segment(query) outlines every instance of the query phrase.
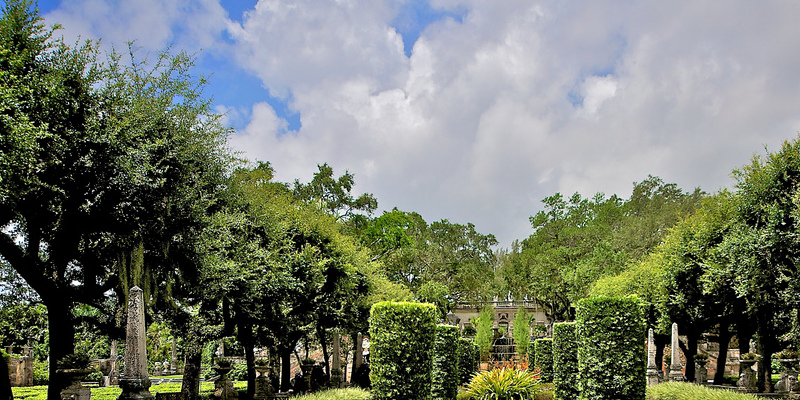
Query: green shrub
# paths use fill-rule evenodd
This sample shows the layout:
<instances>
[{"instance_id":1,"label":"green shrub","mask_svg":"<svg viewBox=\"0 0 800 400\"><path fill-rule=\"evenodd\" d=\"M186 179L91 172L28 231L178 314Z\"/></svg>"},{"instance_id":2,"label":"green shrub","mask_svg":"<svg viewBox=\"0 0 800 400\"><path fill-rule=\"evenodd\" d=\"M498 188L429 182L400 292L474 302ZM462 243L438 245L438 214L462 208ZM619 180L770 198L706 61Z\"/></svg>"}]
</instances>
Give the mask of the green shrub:
<instances>
[{"instance_id":1,"label":"green shrub","mask_svg":"<svg viewBox=\"0 0 800 400\"><path fill-rule=\"evenodd\" d=\"M474 326L469 325L465 327L462 333L462 336L465 337L473 337L475 336L477 332Z\"/></svg>"},{"instance_id":2,"label":"green shrub","mask_svg":"<svg viewBox=\"0 0 800 400\"><path fill-rule=\"evenodd\" d=\"M534 399L534 397L541 389L539 376L528 371L504 368L495 369L481 372L474 377L467 388L467 393L471 399L480 400L521 400Z\"/></svg>"},{"instance_id":3,"label":"green shrub","mask_svg":"<svg viewBox=\"0 0 800 400\"><path fill-rule=\"evenodd\" d=\"M477 319L475 319L473 323L476 327L475 343L479 346L480 354L482 358L486 358L491 350L494 338L494 334L492 329L494 317L494 308L486 306L482 309Z\"/></svg>"},{"instance_id":4,"label":"green shrub","mask_svg":"<svg viewBox=\"0 0 800 400\"><path fill-rule=\"evenodd\" d=\"M370 400L370 392L359 388L346 388L344 389L333 389L311 394L296 397L297 400Z\"/></svg>"},{"instance_id":5,"label":"green shrub","mask_svg":"<svg viewBox=\"0 0 800 400\"><path fill-rule=\"evenodd\" d=\"M555 400L578 400L579 396L578 387L578 368L577 349L578 345L575 333L576 326L575 323L556 323L553 327L552 349L553 353L553 395Z\"/></svg>"},{"instance_id":6,"label":"green shrub","mask_svg":"<svg viewBox=\"0 0 800 400\"><path fill-rule=\"evenodd\" d=\"M666 382L656 385L647 387L646 391L648 400L694 400L698 399L709 400L755 400L759 398L751 394L739 393L730 390L720 389L714 389L686 382Z\"/></svg>"},{"instance_id":7,"label":"green shrub","mask_svg":"<svg viewBox=\"0 0 800 400\"><path fill-rule=\"evenodd\" d=\"M435 306L428 304L404 302L381 302L373 305L370 314L370 375L375 399L431 399L431 370L437 314Z\"/></svg>"},{"instance_id":8,"label":"green shrub","mask_svg":"<svg viewBox=\"0 0 800 400\"><path fill-rule=\"evenodd\" d=\"M525 310L525 308L520 306L517 310L514 318L513 335L514 343L516 347L516 351L520 354L527 354L528 348L530 344L530 317Z\"/></svg>"},{"instance_id":9,"label":"green shrub","mask_svg":"<svg viewBox=\"0 0 800 400\"><path fill-rule=\"evenodd\" d=\"M541 381L544 383L548 383L552 382L553 376L553 346L552 339L546 338L535 340L534 344L535 350L534 366L539 368L541 372Z\"/></svg>"},{"instance_id":10,"label":"green shrub","mask_svg":"<svg viewBox=\"0 0 800 400\"><path fill-rule=\"evenodd\" d=\"M49 363L45 361L40 361L34 357L33 364L33 383L35 386L42 385L47 385L49 382Z\"/></svg>"},{"instance_id":11,"label":"green shrub","mask_svg":"<svg viewBox=\"0 0 800 400\"><path fill-rule=\"evenodd\" d=\"M234 363L231 371L227 375L230 380L239 381L243 381L247 380L247 362L241 362L239 363Z\"/></svg>"},{"instance_id":12,"label":"green shrub","mask_svg":"<svg viewBox=\"0 0 800 400\"><path fill-rule=\"evenodd\" d=\"M479 361L480 355L478 347L473 340L461 337L458 341L459 353L459 371L460 379L459 384L464 385L469 382L474 374L479 368Z\"/></svg>"},{"instance_id":13,"label":"green shrub","mask_svg":"<svg viewBox=\"0 0 800 400\"><path fill-rule=\"evenodd\" d=\"M459 335L457 326L447 325L436 325L432 370L432 400L452 400L456 396L460 379L459 369L458 346Z\"/></svg>"},{"instance_id":14,"label":"green shrub","mask_svg":"<svg viewBox=\"0 0 800 400\"><path fill-rule=\"evenodd\" d=\"M646 382L645 322L641 305L637 298L633 297L618 298L604 297L581 299L576 306L576 336L578 340L578 360L580 400L606 399L633 400L645 400Z\"/></svg>"}]
</instances>

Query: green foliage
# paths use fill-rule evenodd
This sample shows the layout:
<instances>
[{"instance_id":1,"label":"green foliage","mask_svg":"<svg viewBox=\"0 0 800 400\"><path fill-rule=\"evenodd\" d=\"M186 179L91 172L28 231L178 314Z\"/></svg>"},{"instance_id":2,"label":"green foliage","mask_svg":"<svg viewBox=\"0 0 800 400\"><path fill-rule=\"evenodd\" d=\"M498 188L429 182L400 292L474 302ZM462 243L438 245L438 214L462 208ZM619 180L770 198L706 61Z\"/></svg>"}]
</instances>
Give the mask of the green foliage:
<instances>
[{"instance_id":1,"label":"green foliage","mask_svg":"<svg viewBox=\"0 0 800 400\"><path fill-rule=\"evenodd\" d=\"M431 370L436 324L436 308L429 304L394 302L383 302L373 305L370 316L371 364L370 376L373 387L373 393L376 399L431 399Z\"/></svg>"},{"instance_id":2,"label":"green foliage","mask_svg":"<svg viewBox=\"0 0 800 400\"><path fill-rule=\"evenodd\" d=\"M466 391L470 399L479 400L532 400L541 389L539 376L528 371L504 368L495 369L481 372L475 376L468 386Z\"/></svg>"},{"instance_id":3,"label":"green foliage","mask_svg":"<svg viewBox=\"0 0 800 400\"><path fill-rule=\"evenodd\" d=\"M472 325L476 327L475 343L478 345L480 352L482 358L486 358L491 350L494 337L493 329L494 311L492 307L487 306L482 308L478 317L473 321Z\"/></svg>"},{"instance_id":4,"label":"green foliage","mask_svg":"<svg viewBox=\"0 0 800 400\"><path fill-rule=\"evenodd\" d=\"M459 384L463 385L469 382L474 374L479 370L480 353L477 345L473 340L462 337L458 339L459 369Z\"/></svg>"},{"instance_id":5,"label":"green foliage","mask_svg":"<svg viewBox=\"0 0 800 400\"><path fill-rule=\"evenodd\" d=\"M234 363L232 370L228 374L229 379L236 381L247 381L247 364L244 362Z\"/></svg>"},{"instance_id":6,"label":"green foliage","mask_svg":"<svg viewBox=\"0 0 800 400\"><path fill-rule=\"evenodd\" d=\"M577 305L576 336L578 340L578 365L580 380L579 384L580 398L586 400L611 398L623 400L643 400L645 396L645 379L646 357L644 343L646 335L644 318L640 301L634 297L618 298L597 297L580 300Z\"/></svg>"},{"instance_id":7,"label":"green foliage","mask_svg":"<svg viewBox=\"0 0 800 400\"><path fill-rule=\"evenodd\" d=\"M523 307L519 307L516 312L513 324L513 337L516 348L517 354L527 354L527 351L530 344L530 318Z\"/></svg>"},{"instance_id":8,"label":"green foliage","mask_svg":"<svg viewBox=\"0 0 800 400\"><path fill-rule=\"evenodd\" d=\"M470 325L468 325L463 329L462 336L465 337L475 337L477 331L474 326Z\"/></svg>"},{"instance_id":9,"label":"green foliage","mask_svg":"<svg viewBox=\"0 0 800 400\"><path fill-rule=\"evenodd\" d=\"M417 291L415 297L418 302L434 304L438 309L438 321L445 321L447 313L449 312L452 306L449 297L449 290L446 285L435 281L429 281L422 284L422 285Z\"/></svg>"},{"instance_id":10,"label":"green foliage","mask_svg":"<svg viewBox=\"0 0 800 400\"><path fill-rule=\"evenodd\" d=\"M371 396L370 392L366 390L358 388L346 388L344 389L333 389L311 394L303 395L296 397L297 400L370 400Z\"/></svg>"},{"instance_id":11,"label":"green foliage","mask_svg":"<svg viewBox=\"0 0 800 400\"><path fill-rule=\"evenodd\" d=\"M437 325L436 328L432 368L432 400L450 400L456 396L460 379L459 358L459 342L458 327L450 325ZM466 363L470 362L466 359Z\"/></svg>"},{"instance_id":12,"label":"green foliage","mask_svg":"<svg viewBox=\"0 0 800 400\"><path fill-rule=\"evenodd\" d=\"M729 390L711 388L686 382L667 382L656 385L647 387L646 391L648 400L694 400L698 399L709 400L755 400L760 398L752 394L740 393Z\"/></svg>"},{"instance_id":13,"label":"green foliage","mask_svg":"<svg viewBox=\"0 0 800 400\"><path fill-rule=\"evenodd\" d=\"M534 344L535 350L535 357L532 364L533 368L539 368L540 370L541 381L544 383L549 383L553 382L553 367L554 363L553 352L553 339L545 338L535 340Z\"/></svg>"},{"instance_id":14,"label":"green foliage","mask_svg":"<svg viewBox=\"0 0 800 400\"><path fill-rule=\"evenodd\" d=\"M578 358L577 357L578 341L576 335L576 325L574 322L554 323L552 344L553 348L553 392L555 400L578 400L579 396L578 388L579 382Z\"/></svg>"},{"instance_id":15,"label":"green foliage","mask_svg":"<svg viewBox=\"0 0 800 400\"><path fill-rule=\"evenodd\" d=\"M49 383L49 363L45 361L41 361L37 359L33 359L33 385L45 385Z\"/></svg>"}]
</instances>

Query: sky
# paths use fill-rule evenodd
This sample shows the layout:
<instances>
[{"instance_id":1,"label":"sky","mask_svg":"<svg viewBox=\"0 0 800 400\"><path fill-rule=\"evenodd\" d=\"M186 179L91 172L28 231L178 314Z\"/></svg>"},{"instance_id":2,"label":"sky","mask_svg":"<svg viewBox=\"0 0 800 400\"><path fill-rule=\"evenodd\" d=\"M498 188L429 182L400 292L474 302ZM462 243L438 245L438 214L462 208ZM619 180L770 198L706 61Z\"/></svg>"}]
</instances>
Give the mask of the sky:
<instances>
[{"instance_id":1,"label":"sky","mask_svg":"<svg viewBox=\"0 0 800 400\"><path fill-rule=\"evenodd\" d=\"M251 160L270 161L280 182L309 181L320 163L329 163L338 176L346 171L355 174L355 193L374 193L382 210L418 211L428 222L444 219L454 223L474 223L478 232L495 234L503 248L533 233L528 218L543 208L540 200L555 193L593 195L598 192L629 198L633 184L655 175L688 191L698 187L710 193L735 184L731 171L797 137L800 126L800 1L754 1L447 0L39 0L39 7L48 24L59 23L66 41L102 38L105 49L126 50L126 41L135 40L139 55L153 55L166 48L196 54L196 70L211 77L206 93L234 131L230 146Z\"/></svg>"}]
</instances>

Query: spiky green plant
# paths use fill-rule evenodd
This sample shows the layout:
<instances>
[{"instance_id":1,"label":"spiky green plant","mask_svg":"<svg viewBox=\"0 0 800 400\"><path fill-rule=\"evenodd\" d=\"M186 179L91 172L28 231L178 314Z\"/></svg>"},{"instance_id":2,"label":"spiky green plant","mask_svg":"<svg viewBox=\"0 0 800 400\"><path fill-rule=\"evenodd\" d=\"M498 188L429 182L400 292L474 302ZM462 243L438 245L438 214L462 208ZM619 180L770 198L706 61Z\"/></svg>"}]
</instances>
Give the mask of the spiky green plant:
<instances>
[{"instance_id":1,"label":"spiky green plant","mask_svg":"<svg viewBox=\"0 0 800 400\"><path fill-rule=\"evenodd\" d=\"M541 390L540 379L539 375L525 370L519 370L503 368L481 372L475 376L468 386L467 391L471 399L478 400L526 400L533 399L536 393Z\"/></svg>"}]
</instances>

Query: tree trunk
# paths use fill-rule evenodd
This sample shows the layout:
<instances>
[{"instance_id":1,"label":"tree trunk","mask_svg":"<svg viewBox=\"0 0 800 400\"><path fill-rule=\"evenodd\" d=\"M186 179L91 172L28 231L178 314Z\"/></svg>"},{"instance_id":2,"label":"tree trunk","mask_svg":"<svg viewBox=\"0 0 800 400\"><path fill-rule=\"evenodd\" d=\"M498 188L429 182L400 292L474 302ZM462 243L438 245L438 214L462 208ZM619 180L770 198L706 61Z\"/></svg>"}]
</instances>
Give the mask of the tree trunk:
<instances>
[{"instance_id":1,"label":"tree trunk","mask_svg":"<svg viewBox=\"0 0 800 400\"><path fill-rule=\"evenodd\" d=\"M8 367L8 360L2 357L0 357L0 376L0 400L13 400L13 392L12 392L9 374Z\"/></svg>"},{"instance_id":2,"label":"tree trunk","mask_svg":"<svg viewBox=\"0 0 800 400\"><path fill-rule=\"evenodd\" d=\"M714 380L714 385L722 385L724 380L724 375L727 359L729 345L732 335L732 334L727 323L724 324L720 323L719 346L719 350L718 352L716 370Z\"/></svg>"},{"instance_id":3,"label":"tree trunk","mask_svg":"<svg viewBox=\"0 0 800 400\"><path fill-rule=\"evenodd\" d=\"M326 337L326 333L324 328L319 328L318 326L317 331L317 335L321 345L323 353L323 357L325 364L325 374L330 377L330 358L328 353Z\"/></svg>"},{"instance_id":4,"label":"tree trunk","mask_svg":"<svg viewBox=\"0 0 800 400\"><path fill-rule=\"evenodd\" d=\"M292 348L281 348L279 349L281 360L281 379L280 392L287 392L291 387L291 381L290 383L291 376L290 359L292 352Z\"/></svg>"},{"instance_id":5,"label":"tree trunk","mask_svg":"<svg viewBox=\"0 0 800 400\"><path fill-rule=\"evenodd\" d=\"M687 341L683 350L686 361L684 376L688 382L695 382L695 366L694 357L697 353L699 334L694 328L687 328L686 333Z\"/></svg>"},{"instance_id":6,"label":"tree trunk","mask_svg":"<svg viewBox=\"0 0 800 400\"><path fill-rule=\"evenodd\" d=\"M351 384L352 382L352 377L355 376L356 372L363 362L362 336L360 333L353 334L354 350L352 368L350 376L351 376Z\"/></svg>"},{"instance_id":7,"label":"tree trunk","mask_svg":"<svg viewBox=\"0 0 800 400\"><path fill-rule=\"evenodd\" d=\"M192 345L186 346L185 353L184 374L181 388L181 392L186 395L187 400L198 400L200 396L200 378L202 355L202 344L190 339L186 341Z\"/></svg>"},{"instance_id":8,"label":"tree trunk","mask_svg":"<svg viewBox=\"0 0 800 400\"><path fill-rule=\"evenodd\" d=\"M663 360L665 346L670 342L669 336L665 335L655 335L656 349L656 353L655 357L656 359L657 369L663 373L664 375Z\"/></svg>"},{"instance_id":9,"label":"tree trunk","mask_svg":"<svg viewBox=\"0 0 800 400\"><path fill-rule=\"evenodd\" d=\"M241 343L244 349L247 368L247 399L253 399L255 392L255 386L256 374L254 360L254 344L253 331L252 327L246 324L240 324L238 331Z\"/></svg>"},{"instance_id":10,"label":"tree trunk","mask_svg":"<svg viewBox=\"0 0 800 400\"><path fill-rule=\"evenodd\" d=\"M50 355L49 372L49 382L47 396L47 400L61 400L61 391L71 384L66 377L56 372L59 362L66 356L74 353L74 338L75 332L71 315L71 303L66 301L56 304L47 304L48 314Z\"/></svg>"},{"instance_id":11,"label":"tree trunk","mask_svg":"<svg viewBox=\"0 0 800 400\"><path fill-rule=\"evenodd\" d=\"M760 356L757 363L758 383L758 392L769 393L773 392L771 377L771 365L772 347L770 343L771 334L765 322L759 321L758 332L757 351Z\"/></svg>"}]
</instances>

